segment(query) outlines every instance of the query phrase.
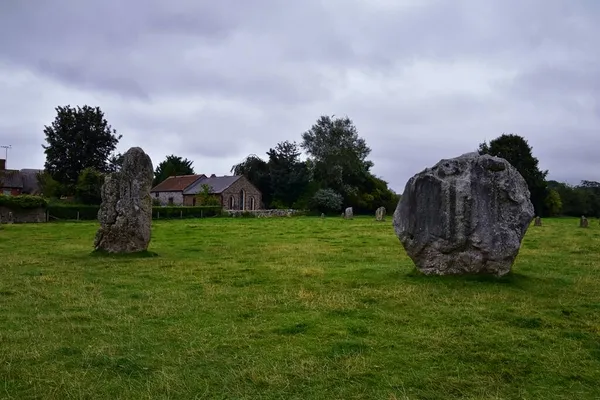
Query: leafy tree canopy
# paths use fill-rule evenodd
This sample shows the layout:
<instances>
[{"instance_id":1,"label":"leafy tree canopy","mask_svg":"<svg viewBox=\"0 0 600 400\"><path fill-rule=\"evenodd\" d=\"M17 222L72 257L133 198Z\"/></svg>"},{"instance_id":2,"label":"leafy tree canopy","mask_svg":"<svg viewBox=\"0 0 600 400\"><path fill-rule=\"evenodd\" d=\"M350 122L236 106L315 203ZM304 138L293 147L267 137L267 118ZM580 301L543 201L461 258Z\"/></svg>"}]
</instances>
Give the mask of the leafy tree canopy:
<instances>
[{"instance_id":1,"label":"leafy tree canopy","mask_svg":"<svg viewBox=\"0 0 600 400\"><path fill-rule=\"evenodd\" d=\"M479 154L488 154L506 159L510 164L516 168L526 181L531 195L531 200L537 215L547 215L544 205L547 194L546 187L547 187L546 178L548 171L540 171L538 164L538 159L533 156L532 149L524 138L515 134L503 134L489 143L484 142L479 145Z\"/></svg>"},{"instance_id":2,"label":"leafy tree canopy","mask_svg":"<svg viewBox=\"0 0 600 400\"><path fill-rule=\"evenodd\" d=\"M155 186L157 185L171 176L187 175L191 175L195 174L194 169L192 166L193 162L187 159L184 159L181 157L173 155L168 155L165 160L158 164L155 170L154 177L155 175L153 185Z\"/></svg>"},{"instance_id":3,"label":"leafy tree canopy","mask_svg":"<svg viewBox=\"0 0 600 400\"><path fill-rule=\"evenodd\" d=\"M294 202L304 193L309 182L307 165L299 160L301 152L296 142L284 141L277 144L267 152L269 159L267 163L270 181L270 196L273 201L278 203L279 207L291 207Z\"/></svg>"},{"instance_id":4,"label":"leafy tree canopy","mask_svg":"<svg viewBox=\"0 0 600 400\"><path fill-rule=\"evenodd\" d=\"M67 187L73 189L81 172L86 168L91 168L102 173L110 171L109 157L116 147L122 135L117 136L115 131L108 123L99 107L86 106L74 108L68 105L55 108L57 115L52 124L44 127L47 145L42 145L46 156L45 169L54 180Z\"/></svg>"},{"instance_id":5,"label":"leafy tree canopy","mask_svg":"<svg viewBox=\"0 0 600 400\"><path fill-rule=\"evenodd\" d=\"M360 186L367 179L370 169L374 164L366 159L371 151L364 139L359 137L357 130L353 123L348 117L336 118L322 115L310 129L303 133L301 146L307 153L312 162L313 169L312 174L315 180L321 182L323 187L331 188L348 199L356 196Z\"/></svg>"}]
</instances>

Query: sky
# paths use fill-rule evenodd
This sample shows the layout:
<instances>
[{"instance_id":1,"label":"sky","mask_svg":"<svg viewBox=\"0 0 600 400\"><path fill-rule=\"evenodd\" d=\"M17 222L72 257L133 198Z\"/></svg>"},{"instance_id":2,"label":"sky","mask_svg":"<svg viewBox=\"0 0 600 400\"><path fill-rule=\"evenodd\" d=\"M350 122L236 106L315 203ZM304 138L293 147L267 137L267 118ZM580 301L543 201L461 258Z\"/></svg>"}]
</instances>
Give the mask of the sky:
<instances>
[{"instance_id":1,"label":"sky","mask_svg":"<svg viewBox=\"0 0 600 400\"><path fill-rule=\"evenodd\" d=\"M509 132L521 135L529 142L541 168L549 170L548 178L575 184L584 179L600 181L600 0L305 0L301 2L278 0L170 0L37 1L5 0L0 2L0 145L9 145L7 168L44 168L44 126L53 123L57 106L100 106L111 126L123 135L117 150L140 145L151 157L155 166L171 154L190 159L197 173L224 175L251 153L267 159L265 152L282 140L299 141L321 115L348 116L372 150L373 172L400 194L408 178L441 160L477 150L479 144Z\"/></svg>"}]
</instances>

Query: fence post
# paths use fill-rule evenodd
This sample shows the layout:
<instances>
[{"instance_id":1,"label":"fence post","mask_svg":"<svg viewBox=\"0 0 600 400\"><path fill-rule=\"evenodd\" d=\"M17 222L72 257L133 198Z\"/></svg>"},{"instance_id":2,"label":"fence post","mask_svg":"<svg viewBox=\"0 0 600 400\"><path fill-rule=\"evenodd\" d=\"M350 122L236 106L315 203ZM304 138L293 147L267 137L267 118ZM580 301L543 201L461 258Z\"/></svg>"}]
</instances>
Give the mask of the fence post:
<instances>
[{"instance_id":1,"label":"fence post","mask_svg":"<svg viewBox=\"0 0 600 400\"><path fill-rule=\"evenodd\" d=\"M203 211L201 208L200 213L201 211L201 218L203 218Z\"/></svg>"},{"instance_id":2,"label":"fence post","mask_svg":"<svg viewBox=\"0 0 600 400\"><path fill-rule=\"evenodd\" d=\"M46 222L49 222L49 210L46 210Z\"/></svg>"},{"instance_id":3,"label":"fence post","mask_svg":"<svg viewBox=\"0 0 600 400\"><path fill-rule=\"evenodd\" d=\"M180 218L182 218L183 217L182 212L182 210L180 210Z\"/></svg>"},{"instance_id":4,"label":"fence post","mask_svg":"<svg viewBox=\"0 0 600 400\"><path fill-rule=\"evenodd\" d=\"M81 212L77 211L77 221L79 221L80 213Z\"/></svg>"},{"instance_id":5,"label":"fence post","mask_svg":"<svg viewBox=\"0 0 600 400\"><path fill-rule=\"evenodd\" d=\"M160 213L161 212L157 211L157 219L161 218L160 217Z\"/></svg>"}]
</instances>

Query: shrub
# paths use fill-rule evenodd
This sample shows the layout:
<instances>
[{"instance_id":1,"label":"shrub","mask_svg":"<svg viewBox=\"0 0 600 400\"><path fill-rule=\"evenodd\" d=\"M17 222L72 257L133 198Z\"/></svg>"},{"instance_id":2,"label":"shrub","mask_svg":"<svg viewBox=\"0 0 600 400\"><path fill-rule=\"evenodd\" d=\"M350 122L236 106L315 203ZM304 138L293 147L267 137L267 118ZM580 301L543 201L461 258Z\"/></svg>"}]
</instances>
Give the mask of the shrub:
<instances>
[{"instance_id":1,"label":"shrub","mask_svg":"<svg viewBox=\"0 0 600 400\"><path fill-rule=\"evenodd\" d=\"M153 219L197 218L205 217L209 217L221 215L222 207L192 207L176 206L168 207L154 206L152 213ZM49 215L55 219L70 220L74 220L78 218L81 220L93 220L97 219L98 213L100 206L96 205L88 205L61 203L55 203L48 206Z\"/></svg>"},{"instance_id":2,"label":"shrub","mask_svg":"<svg viewBox=\"0 0 600 400\"><path fill-rule=\"evenodd\" d=\"M169 206L165 207L153 207L153 219L162 219L185 218L196 218L209 217L221 215L222 211L221 206Z\"/></svg>"},{"instance_id":3,"label":"shrub","mask_svg":"<svg viewBox=\"0 0 600 400\"><path fill-rule=\"evenodd\" d=\"M63 220L75 220L79 218L81 220L93 220L97 219L98 213L100 206L96 205L86 205L62 203L54 203L49 205L47 209L51 217Z\"/></svg>"},{"instance_id":4,"label":"shrub","mask_svg":"<svg viewBox=\"0 0 600 400\"><path fill-rule=\"evenodd\" d=\"M332 189L327 188L325 189L319 189L314 195L311 200L311 208L315 209L321 212L339 211L342 207L343 197Z\"/></svg>"},{"instance_id":5,"label":"shrub","mask_svg":"<svg viewBox=\"0 0 600 400\"><path fill-rule=\"evenodd\" d=\"M2 206L13 209L26 209L43 208L47 206L47 200L40 196L26 195L9 196L5 195L0 195L0 206Z\"/></svg>"}]
</instances>

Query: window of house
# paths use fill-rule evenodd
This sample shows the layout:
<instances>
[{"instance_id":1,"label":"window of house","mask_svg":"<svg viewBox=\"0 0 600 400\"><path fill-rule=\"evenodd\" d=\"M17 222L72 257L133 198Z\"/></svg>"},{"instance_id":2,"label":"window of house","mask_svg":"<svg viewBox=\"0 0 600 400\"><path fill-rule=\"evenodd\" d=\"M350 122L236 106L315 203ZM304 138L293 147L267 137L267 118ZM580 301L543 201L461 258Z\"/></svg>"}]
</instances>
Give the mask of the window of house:
<instances>
[{"instance_id":1,"label":"window of house","mask_svg":"<svg viewBox=\"0 0 600 400\"><path fill-rule=\"evenodd\" d=\"M230 196L229 203L229 209L232 210L234 209L234 197L232 196Z\"/></svg>"},{"instance_id":2,"label":"window of house","mask_svg":"<svg viewBox=\"0 0 600 400\"><path fill-rule=\"evenodd\" d=\"M5 190L7 189L3 190L3 195L10 196L11 194L11 190Z\"/></svg>"},{"instance_id":3,"label":"window of house","mask_svg":"<svg viewBox=\"0 0 600 400\"><path fill-rule=\"evenodd\" d=\"M192 206L196 206L196 197L193 197L192 200Z\"/></svg>"},{"instance_id":4,"label":"window of house","mask_svg":"<svg viewBox=\"0 0 600 400\"><path fill-rule=\"evenodd\" d=\"M245 191L242 189L241 188L239 195L239 208L240 210L244 210L245 208Z\"/></svg>"},{"instance_id":5,"label":"window of house","mask_svg":"<svg viewBox=\"0 0 600 400\"><path fill-rule=\"evenodd\" d=\"M155 192L155 197L158 198L159 196L159 192Z\"/></svg>"},{"instance_id":6,"label":"window of house","mask_svg":"<svg viewBox=\"0 0 600 400\"><path fill-rule=\"evenodd\" d=\"M250 208L251 210L255 210L255 201L254 197L251 197L250 202Z\"/></svg>"},{"instance_id":7,"label":"window of house","mask_svg":"<svg viewBox=\"0 0 600 400\"><path fill-rule=\"evenodd\" d=\"M174 199L173 197L169 197L168 199L168 203L169 205L173 205L174 203Z\"/></svg>"}]
</instances>

